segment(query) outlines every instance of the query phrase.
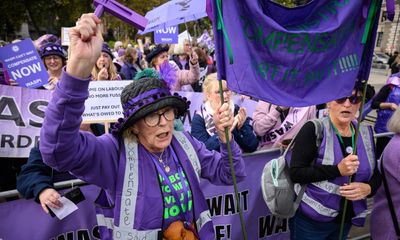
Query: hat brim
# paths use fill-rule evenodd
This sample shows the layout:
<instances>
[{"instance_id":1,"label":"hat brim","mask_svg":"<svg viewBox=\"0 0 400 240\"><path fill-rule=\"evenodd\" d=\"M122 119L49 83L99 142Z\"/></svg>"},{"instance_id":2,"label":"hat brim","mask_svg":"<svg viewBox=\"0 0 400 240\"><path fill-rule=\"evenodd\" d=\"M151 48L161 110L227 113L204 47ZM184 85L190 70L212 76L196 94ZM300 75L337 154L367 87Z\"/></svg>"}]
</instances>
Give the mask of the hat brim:
<instances>
[{"instance_id":1,"label":"hat brim","mask_svg":"<svg viewBox=\"0 0 400 240\"><path fill-rule=\"evenodd\" d=\"M58 52L48 52L46 53L42 55L41 54L41 59L45 58L45 57L53 55L61 57L63 60L66 60L66 56Z\"/></svg>"},{"instance_id":2,"label":"hat brim","mask_svg":"<svg viewBox=\"0 0 400 240\"><path fill-rule=\"evenodd\" d=\"M121 134L127 129L132 126L133 126L134 123L143 118L147 115L158 110L168 106L173 107L177 109L177 117L183 116L185 114L189 107L189 103L181 97L172 95L173 96L168 96L161 98L158 100L151 103L140 108L125 121L122 125L119 131L119 134Z\"/></svg>"},{"instance_id":3,"label":"hat brim","mask_svg":"<svg viewBox=\"0 0 400 240\"><path fill-rule=\"evenodd\" d=\"M153 58L157 56L159 54L163 52L167 52L169 51L169 47L163 47L161 48L157 48L150 52L146 57L146 61L150 64Z\"/></svg>"}]
</instances>

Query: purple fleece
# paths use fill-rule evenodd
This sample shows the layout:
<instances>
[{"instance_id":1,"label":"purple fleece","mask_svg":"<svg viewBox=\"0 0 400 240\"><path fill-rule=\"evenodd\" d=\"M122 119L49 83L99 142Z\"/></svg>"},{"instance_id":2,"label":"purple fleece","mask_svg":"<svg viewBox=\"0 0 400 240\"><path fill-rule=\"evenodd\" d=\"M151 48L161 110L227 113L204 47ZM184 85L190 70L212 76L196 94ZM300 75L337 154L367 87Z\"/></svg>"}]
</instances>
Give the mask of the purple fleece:
<instances>
[{"instance_id":1,"label":"purple fleece","mask_svg":"<svg viewBox=\"0 0 400 240\"><path fill-rule=\"evenodd\" d=\"M88 89L89 79L83 80L70 76L64 70L53 94L53 99L49 102L40 136L40 149L45 163L59 171L69 171L77 177L89 183L97 185L103 188L115 199L117 176L119 161L119 140L110 134L105 134L99 137L87 132L80 132L79 128L84 110L84 103L89 94ZM202 169L202 177L207 179L216 184L232 184L232 180L230 174L229 162L226 144L221 144L221 155L214 151L207 150L203 143L201 143L187 134L189 139L198 155ZM245 176L245 168L240 149L235 141L231 141L232 154L237 181L241 181Z\"/></svg>"}]
</instances>

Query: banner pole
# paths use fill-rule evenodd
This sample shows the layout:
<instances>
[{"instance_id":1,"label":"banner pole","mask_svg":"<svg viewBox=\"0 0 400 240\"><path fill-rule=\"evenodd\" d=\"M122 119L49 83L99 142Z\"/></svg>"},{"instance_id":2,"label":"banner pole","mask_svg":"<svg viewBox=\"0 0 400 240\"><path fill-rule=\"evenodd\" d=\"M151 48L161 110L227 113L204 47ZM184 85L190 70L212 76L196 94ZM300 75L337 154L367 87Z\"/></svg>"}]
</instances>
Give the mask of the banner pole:
<instances>
[{"instance_id":1,"label":"banner pole","mask_svg":"<svg viewBox=\"0 0 400 240\"><path fill-rule=\"evenodd\" d=\"M228 127L225 127L225 138L227 142L227 147L229 160L230 164L230 168L233 184L236 202L237 202L237 209L239 213L240 220L243 233L243 240L247 240L247 235L244 222L243 214L240 202L240 197L238 191L234 168L233 166L232 153L231 147L228 140L229 138L229 131ZM222 81L221 79L218 80L219 84L219 95L220 93L221 106L224 101Z\"/></svg>"},{"instance_id":2,"label":"banner pole","mask_svg":"<svg viewBox=\"0 0 400 240\"><path fill-rule=\"evenodd\" d=\"M367 50L365 46L368 46L368 43L371 41L372 31L377 14L379 10L378 6L382 6L382 0L372 0L371 3L370 10L368 14L368 18L367 20L366 27L365 32L366 31L361 42L365 44L360 64L365 60L367 54ZM363 89L363 94L358 117L357 122L358 123L356 127L354 140L355 146L353 150L353 154L356 155L357 153L357 145L359 134L360 127L362 119L364 105L365 103L367 87L367 80L362 80L360 84L364 84ZM344 200L343 212L341 220L339 238L339 240L342 240L343 238L344 227L346 216L348 201L346 197ZM351 184L353 176L349 176L348 184Z\"/></svg>"}]
</instances>

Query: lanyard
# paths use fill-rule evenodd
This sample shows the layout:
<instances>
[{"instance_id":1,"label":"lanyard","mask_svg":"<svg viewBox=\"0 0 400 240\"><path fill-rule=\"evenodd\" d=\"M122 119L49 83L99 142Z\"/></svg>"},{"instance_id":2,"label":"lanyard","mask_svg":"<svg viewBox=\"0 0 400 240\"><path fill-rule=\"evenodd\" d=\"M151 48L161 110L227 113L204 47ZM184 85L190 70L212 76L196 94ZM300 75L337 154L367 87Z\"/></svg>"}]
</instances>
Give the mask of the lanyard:
<instances>
[{"instance_id":1,"label":"lanyard","mask_svg":"<svg viewBox=\"0 0 400 240\"><path fill-rule=\"evenodd\" d=\"M340 142L343 149L345 149L346 153L351 154L354 152L355 146L354 138L355 134L354 128L352 124L350 122L350 127L352 134L351 139L352 137L352 147L351 151L347 151L347 150L344 145L344 142L338 130L329 117L329 120L335 132L335 133L338 137Z\"/></svg>"},{"instance_id":2,"label":"lanyard","mask_svg":"<svg viewBox=\"0 0 400 240\"><path fill-rule=\"evenodd\" d=\"M189 197L185 197L183 198L183 202L181 202L177 192L176 191L173 187L173 186L168 177L157 161L154 156L152 156L148 151L148 153L156 167L158 171L162 176L165 180L169 187L177 203L180 210L180 216L184 219L183 223L185 228L193 232L198 239L200 239L199 238L196 231L192 226L193 219L191 218L189 210ZM183 170L182 166L181 165L177 159L177 157L175 153L172 149L169 149L172 154L175 163L180 177L180 181L182 185L184 193L184 195L187 195L188 191L188 189L184 181ZM186 204L186 210L184 213L182 204ZM187 182L189 183L188 179ZM167 147L170 148L170 146Z\"/></svg>"}]
</instances>

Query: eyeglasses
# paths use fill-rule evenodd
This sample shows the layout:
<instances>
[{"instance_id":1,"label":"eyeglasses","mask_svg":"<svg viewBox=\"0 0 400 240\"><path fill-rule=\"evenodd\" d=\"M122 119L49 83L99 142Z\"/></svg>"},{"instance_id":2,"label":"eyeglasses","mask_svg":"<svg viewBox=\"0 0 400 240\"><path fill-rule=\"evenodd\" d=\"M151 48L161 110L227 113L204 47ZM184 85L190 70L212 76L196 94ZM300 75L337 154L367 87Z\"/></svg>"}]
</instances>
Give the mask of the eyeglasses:
<instances>
[{"instance_id":1,"label":"eyeglasses","mask_svg":"<svg viewBox=\"0 0 400 240\"><path fill-rule=\"evenodd\" d=\"M60 57L56 55L52 55L44 57L44 60L46 61L55 60L53 61L57 60L61 60L61 57Z\"/></svg>"},{"instance_id":2,"label":"eyeglasses","mask_svg":"<svg viewBox=\"0 0 400 240\"><path fill-rule=\"evenodd\" d=\"M163 117L168 121L172 121L175 117L175 109L173 108L171 108L161 113L155 112L151 113L144 117L144 120L146 124L150 127L153 127L159 125L161 118L161 116L165 116Z\"/></svg>"},{"instance_id":3,"label":"eyeglasses","mask_svg":"<svg viewBox=\"0 0 400 240\"><path fill-rule=\"evenodd\" d=\"M344 103L348 98L350 102L350 103L355 104L357 104L361 102L362 100L362 96L357 96L351 95L353 96L345 97L338 99L334 100L339 104L340 104Z\"/></svg>"},{"instance_id":4,"label":"eyeglasses","mask_svg":"<svg viewBox=\"0 0 400 240\"><path fill-rule=\"evenodd\" d=\"M231 91L227 89L225 89L224 88L223 93L229 95L227 94L231 94ZM214 93L219 95L220 93L219 89L218 91L214 91Z\"/></svg>"}]
</instances>

